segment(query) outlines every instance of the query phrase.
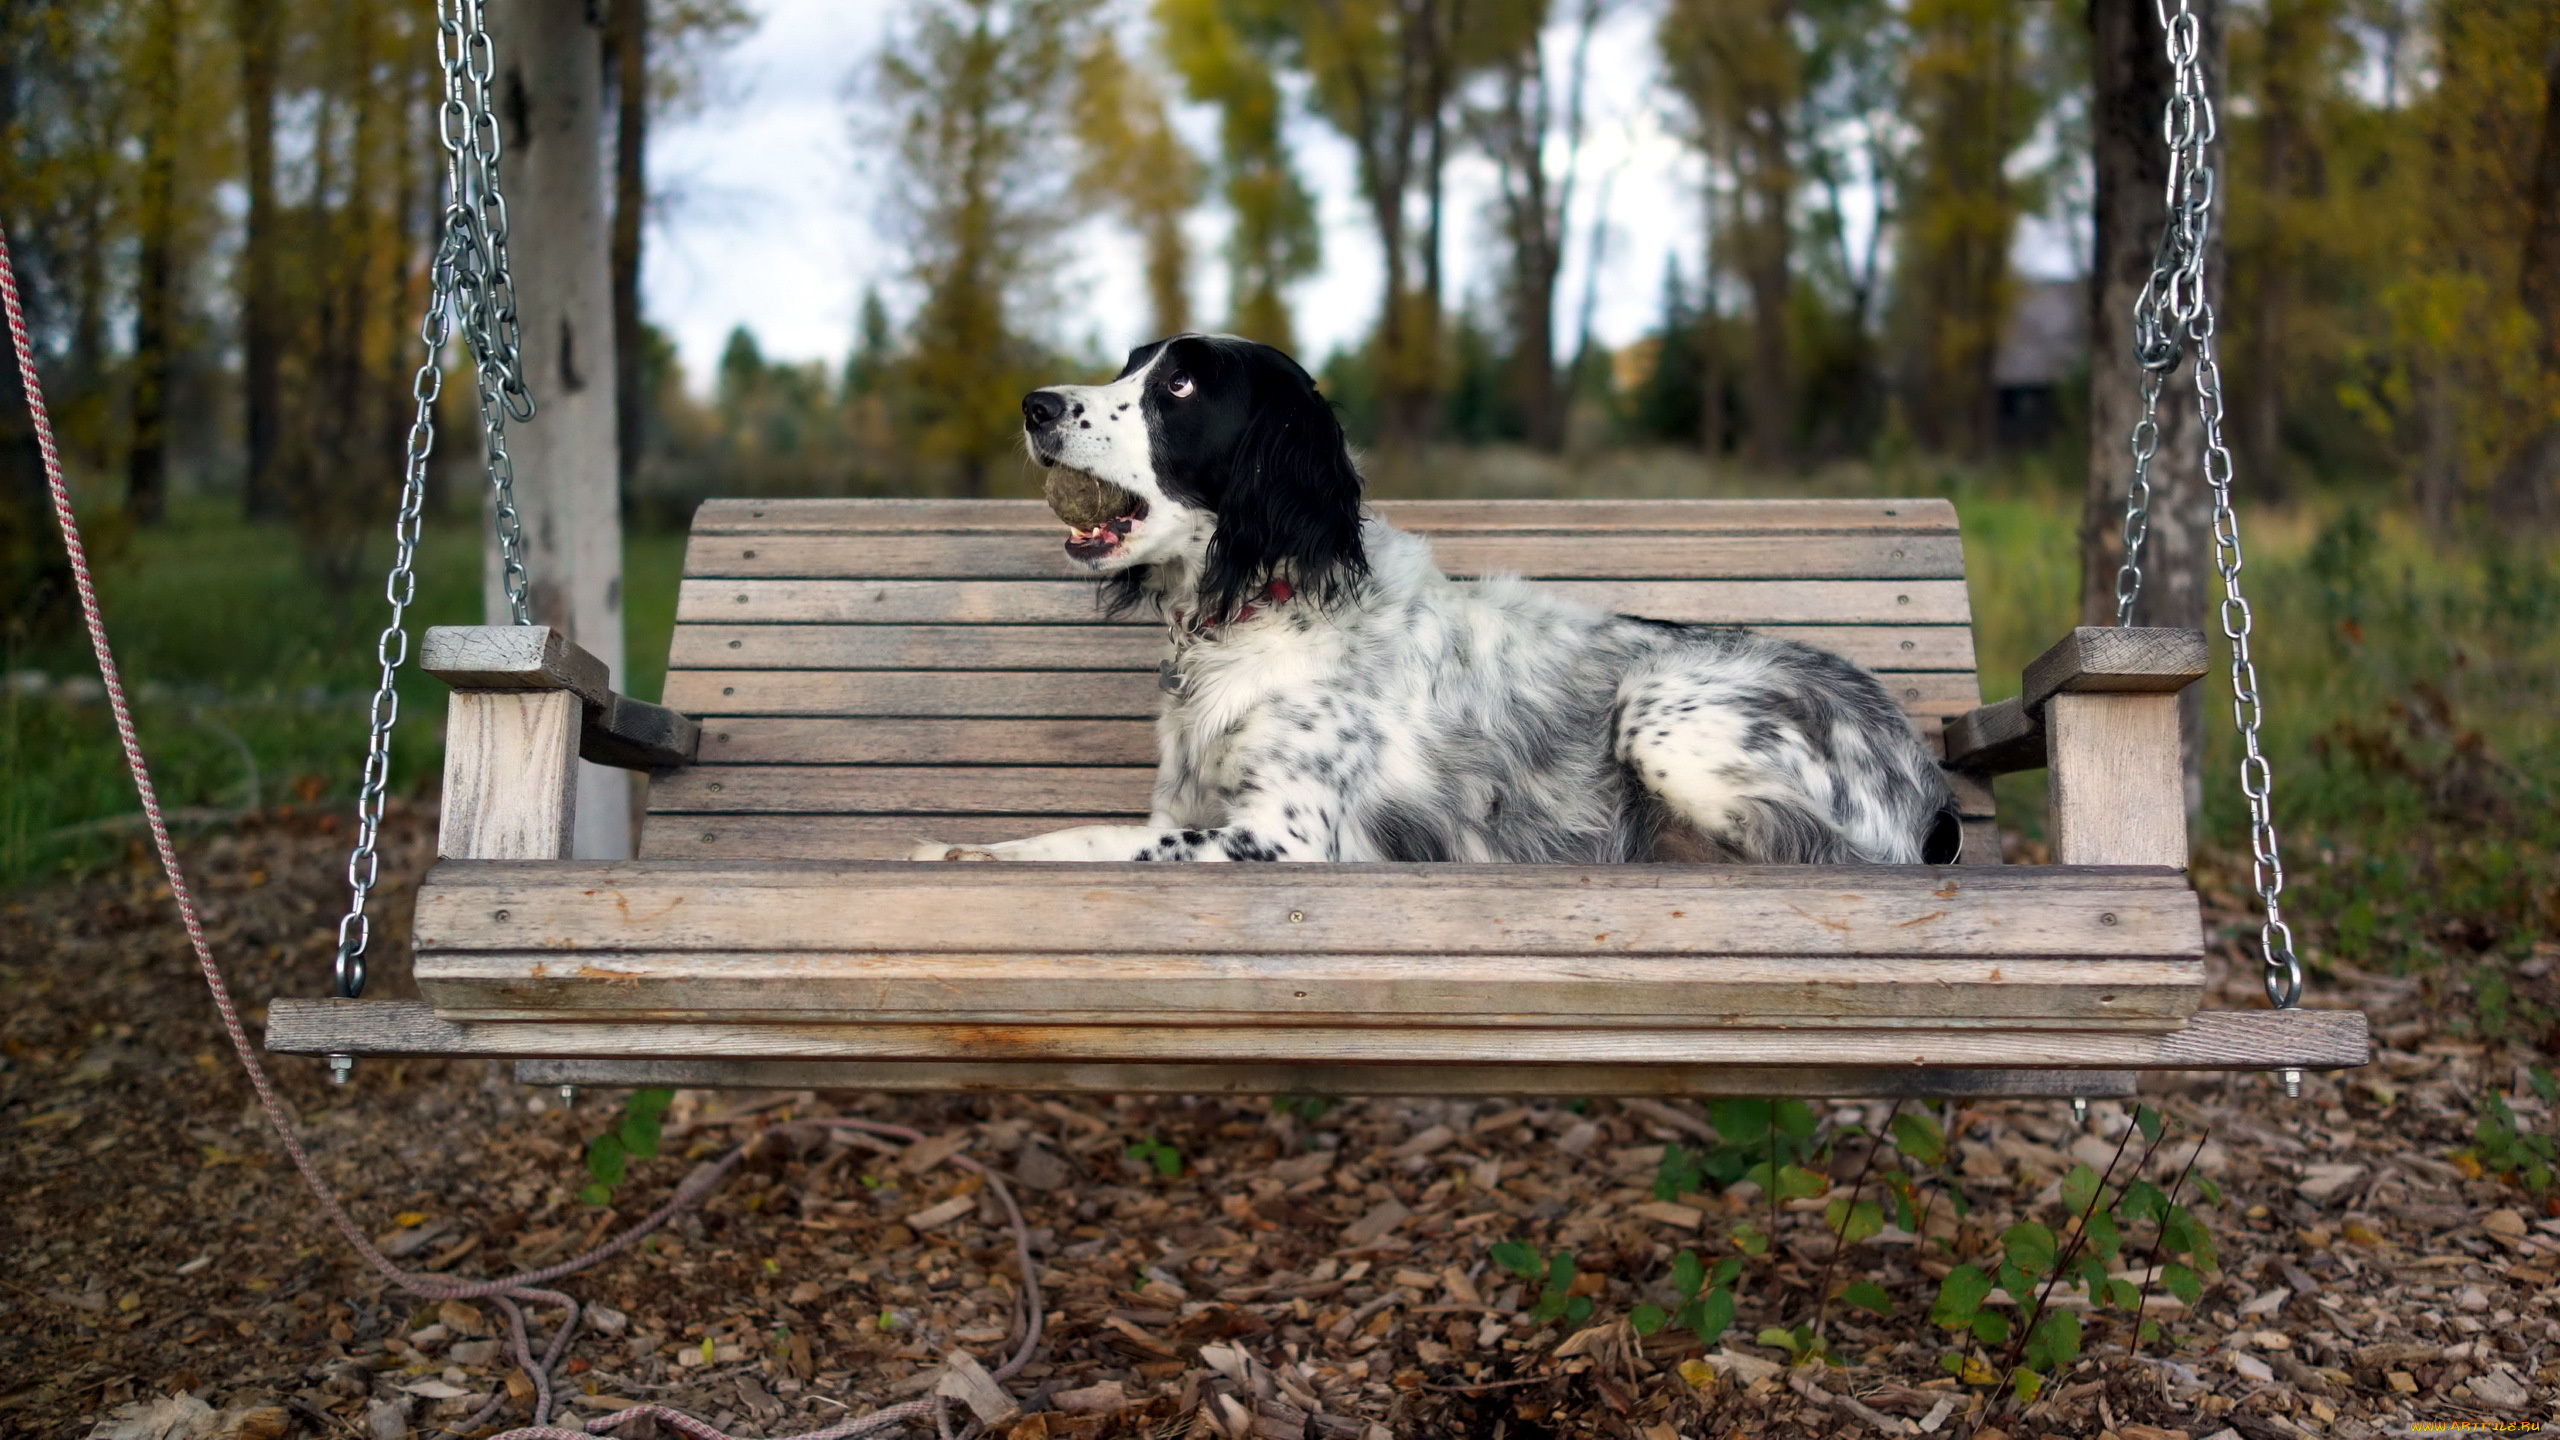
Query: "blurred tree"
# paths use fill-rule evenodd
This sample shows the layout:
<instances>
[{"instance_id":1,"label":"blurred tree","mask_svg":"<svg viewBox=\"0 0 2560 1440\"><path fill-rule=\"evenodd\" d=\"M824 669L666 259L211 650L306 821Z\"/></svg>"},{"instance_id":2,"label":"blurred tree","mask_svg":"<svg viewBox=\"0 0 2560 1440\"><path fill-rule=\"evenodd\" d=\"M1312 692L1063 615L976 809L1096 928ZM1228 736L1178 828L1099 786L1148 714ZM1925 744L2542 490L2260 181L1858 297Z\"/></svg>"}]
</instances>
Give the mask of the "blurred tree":
<instances>
[{"instance_id":1,"label":"blurred tree","mask_svg":"<svg viewBox=\"0 0 2560 1440\"><path fill-rule=\"evenodd\" d=\"M627 491L636 477L647 440L647 415L651 405L650 359L640 292L645 231L650 198L646 175L646 145L651 115L678 106L698 88L698 66L709 53L742 37L756 22L738 0L609 0L605 37L614 115L613 196L610 243L612 302L616 350L616 426L621 483Z\"/></svg>"},{"instance_id":2,"label":"blurred tree","mask_svg":"<svg viewBox=\"0 0 2560 1440\"><path fill-rule=\"evenodd\" d=\"M903 376L903 415L920 458L948 465L960 494L989 494L993 468L1018 443L1017 401L1041 377L1042 349L1014 320L1040 277L1046 243L1072 214L1072 155L1066 153L1076 61L1090 49L1097 0L917 0L879 56L877 90L892 130L898 181L891 198L914 257L911 274L923 289Z\"/></svg>"},{"instance_id":3,"label":"blurred tree","mask_svg":"<svg viewBox=\"0 0 2560 1440\"><path fill-rule=\"evenodd\" d=\"M417 316L425 300L423 260L439 211L440 157L431 136L434 19L406 6L349 0L305 33L291 88L308 128L297 137L308 148L298 204L278 206L276 291L265 321L277 328L279 380L275 449L269 479L315 576L334 591L350 593L364 576L364 551L392 510L412 415L411 378L417 363ZM440 447L475 448L467 432L440 436Z\"/></svg>"},{"instance_id":4,"label":"blurred tree","mask_svg":"<svg viewBox=\"0 0 2560 1440\"><path fill-rule=\"evenodd\" d=\"M2298 361L2322 262L2338 258L2323 237L2336 219L2327 201L2329 158L2356 53L2345 24L2346 0L2265 0L2263 7L2237 9L2229 38L2231 93L2252 103L2230 107L2224 123L2233 178L2227 197L2230 294L2246 304L2229 306L2231 425L2236 459L2264 497L2287 489L2286 414L2297 385L2326 378Z\"/></svg>"},{"instance_id":5,"label":"blurred tree","mask_svg":"<svg viewBox=\"0 0 2560 1440\"><path fill-rule=\"evenodd\" d=\"M2560 397L2560 44L2547 44L2543 83L2543 108L2533 167L2526 189L2527 227L2520 270L2520 296L2535 327L2545 397ZM2560 404L2547 404L2541 432L2521 448L2500 483L2498 509L2506 516L2547 524L2560 505Z\"/></svg>"},{"instance_id":6,"label":"blurred tree","mask_svg":"<svg viewBox=\"0 0 2560 1440\"><path fill-rule=\"evenodd\" d=\"M1901 118L1903 76L1911 40L1902 8L1888 0L1805 0L1805 78L1800 129L1804 139L1804 170L1812 188L1807 252L1801 270L1823 303L1815 312L1823 324L1799 387L1800 434L1846 452L1863 452L1882 424L1886 391L1874 333L1886 286L1885 245L1897 226L1909 161L1910 131ZM1862 231L1852 240L1853 211Z\"/></svg>"},{"instance_id":7,"label":"blurred tree","mask_svg":"<svg viewBox=\"0 0 2560 1440\"><path fill-rule=\"evenodd\" d=\"M1495 163L1498 182L1498 212L1506 253L1505 291L1511 323L1511 397L1529 443L1552 453L1564 445L1566 396L1556 383L1555 288L1565 245L1565 229L1582 163L1589 50L1606 0L1578 0L1572 37L1560 67L1550 64L1545 44L1550 8L1549 0L1490 0L1481 21L1485 44L1493 53L1493 99L1470 110L1469 129ZM1561 162L1549 157L1560 142Z\"/></svg>"},{"instance_id":8,"label":"blurred tree","mask_svg":"<svg viewBox=\"0 0 2560 1440\"><path fill-rule=\"evenodd\" d=\"M1465 76L1490 58L1488 38L1466 0L1255 0L1265 6L1258 26L1309 80L1309 105L1352 144L1358 188L1380 248L1384 285L1371 365L1379 408L1378 441L1391 457L1411 454L1428 435L1442 378L1440 348L1443 313L1443 201L1452 103Z\"/></svg>"},{"instance_id":9,"label":"blurred tree","mask_svg":"<svg viewBox=\"0 0 2560 1440\"><path fill-rule=\"evenodd\" d=\"M2345 388L2353 408L2401 460L2420 514L2439 532L2452 532L2479 503L2505 524L2542 524L2560 514L2560 382L2551 348L2553 288L2548 265L2560 187L2560 157L2553 157L2555 47L2560 47L2560 11L2532 0L2439 0L2427 12L2435 40L2432 84L2415 95L2407 120L2367 170L2382 175L2358 207L2368 225L2392 225L2395 240L2376 276Z\"/></svg>"},{"instance_id":10,"label":"blurred tree","mask_svg":"<svg viewBox=\"0 0 2560 1440\"><path fill-rule=\"evenodd\" d=\"M647 361L640 290L643 237L647 205L646 140L651 98L649 79L650 0L609 0L605 34L606 62L610 68L613 123L613 173L609 244L611 303L615 353L615 410L619 488L628 493L637 475L646 438Z\"/></svg>"},{"instance_id":11,"label":"blurred tree","mask_svg":"<svg viewBox=\"0 0 2560 1440\"><path fill-rule=\"evenodd\" d=\"M1637 378L1628 425L1636 436L1657 442L1700 443L1713 453L1717 446L1703 428L1709 421L1710 368L1704 360L1716 337L1707 314L1693 302L1676 256L1666 259L1660 317L1653 333L1639 344L1652 352L1631 357Z\"/></svg>"},{"instance_id":12,"label":"blurred tree","mask_svg":"<svg viewBox=\"0 0 2560 1440\"><path fill-rule=\"evenodd\" d=\"M1906 74L1906 112L1918 133L1914 172L1903 210L1902 296L1911 335L1912 412L1922 439L1947 452L1978 456L1989 452L1997 426L1993 364L2014 291L2009 256L2019 216L2035 199L2011 172L2011 160L2036 127L2046 103L2030 61L2030 6L2023 0L1914 0L1907 14L1914 46Z\"/></svg>"},{"instance_id":13,"label":"blurred tree","mask_svg":"<svg viewBox=\"0 0 2560 1440\"><path fill-rule=\"evenodd\" d=\"M1105 197L1142 241L1152 339L1189 330L1189 250L1183 222L1202 189L1201 164L1172 128L1165 96L1148 73L1130 68L1110 30L1100 30L1079 64L1073 115L1082 154L1077 183L1087 193Z\"/></svg>"},{"instance_id":14,"label":"blurred tree","mask_svg":"<svg viewBox=\"0 0 2560 1440\"><path fill-rule=\"evenodd\" d=\"M1230 11L1228 0L1157 0L1155 13L1161 44L1192 100L1218 106L1220 116L1219 178L1231 223L1227 252L1230 286L1228 325L1234 332L1287 350L1295 348L1286 288L1315 269L1319 256L1313 201L1293 168L1283 132L1284 104L1268 43L1272 31L1264 15L1247 15L1258 23L1250 36Z\"/></svg>"},{"instance_id":15,"label":"blurred tree","mask_svg":"<svg viewBox=\"0 0 2560 1440\"><path fill-rule=\"evenodd\" d=\"M243 510L252 519L271 518L276 509L274 473L280 428L282 309L277 272L282 235L277 203L276 111L282 43L283 0L232 0L232 24L238 55L245 210L238 263L244 439L241 491Z\"/></svg>"},{"instance_id":16,"label":"blurred tree","mask_svg":"<svg viewBox=\"0 0 2560 1440\"><path fill-rule=\"evenodd\" d=\"M126 503L133 518L144 525L158 522L165 514L168 473L168 428L180 337L181 231L178 162L187 75L181 61L184 17L180 0L149 0L132 70L139 93L135 223L138 245L133 318Z\"/></svg>"},{"instance_id":17,"label":"blurred tree","mask_svg":"<svg viewBox=\"0 0 2560 1440\"><path fill-rule=\"evenodd\" d=\"M66 6L29 4L0 9L0 227L5 227L32 336L40 357L59 356L64 344L59 312L71 301L57 242L70 237L51 228L65 217L65 91L75 73L65 54L78 44ZM12 649L56 636L68 617L68 565L54 536L42 460L15 364L8 362L0 372L0 644ZM55 396L57 424L63 423L62 403L73 396ZM65 380L64 367L55 365L53 382Z\"/></svg>"},{"instance_id":18,"label":"blurred tree","mask_svg":"<svg viewBox=\"0 0 2560 1440\"><path fill-rule=\"evenodd\" d=\"M1730 193L1719 197L1718 257L1743 284L1751 309L1751 362L1744 390L1749 406L1743 429L1749 456L1762 465L1782 464L1793 455L1795 367L1791 344L1792 256L1797 192L1802 181L1798 154L1806 76L1796 0L1671 0L1661 21L1660 44L1671 84L1683 102L1693 141L1707 158L1714 176L1730 183Z\"/></svg>"}]
</instances>

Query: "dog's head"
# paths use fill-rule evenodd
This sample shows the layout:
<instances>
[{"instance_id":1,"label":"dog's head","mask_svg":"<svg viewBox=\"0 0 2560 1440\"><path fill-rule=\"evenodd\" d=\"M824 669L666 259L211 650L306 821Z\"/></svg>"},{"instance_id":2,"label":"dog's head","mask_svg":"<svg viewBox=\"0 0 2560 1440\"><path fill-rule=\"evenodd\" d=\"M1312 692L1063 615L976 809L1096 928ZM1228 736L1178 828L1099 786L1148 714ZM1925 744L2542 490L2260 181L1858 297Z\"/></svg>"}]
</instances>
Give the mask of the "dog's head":
<instances>
[{"instance_id":1,"label":"dog's head","mask_svg":"<svg viewBox=\"0 0 2560 1440\"><path fill-rule=\"evenodd\" d=\"M1349 457L1337 418L1306 372L1283 351L1235 337L1186 334L1137 348L1118 377L1104 386L1049 386L1023 399L1026 442L1032 456L1049 471L1050 504L1069 525L1068 554L1097 572L1133 583L1147 566L1180 565L1191 569L1203 619L1229 619L1280 578L1295 592L1322 601L1366 571L1359 535L1360 478Z\"/></svg>"}]
</instances>

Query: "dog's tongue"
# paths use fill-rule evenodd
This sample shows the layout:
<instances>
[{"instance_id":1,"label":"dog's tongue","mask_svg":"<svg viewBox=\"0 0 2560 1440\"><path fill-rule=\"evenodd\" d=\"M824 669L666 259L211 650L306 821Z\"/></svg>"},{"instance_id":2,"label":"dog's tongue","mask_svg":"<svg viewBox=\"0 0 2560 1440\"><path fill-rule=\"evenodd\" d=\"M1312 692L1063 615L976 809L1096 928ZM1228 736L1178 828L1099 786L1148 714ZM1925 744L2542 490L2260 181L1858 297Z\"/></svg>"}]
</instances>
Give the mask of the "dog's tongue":
<instances>
[{"instance_id":1,"label":"dog's tongue","mask_svg":"<svg viewBox=\"0 0 2560 1440\"><path fill-rule=\"evenodd\" d=\"M1051 469L1045 482L1044 493L1047 504L1060 519L1076 530L1089 530L1134 508L1136 497L1123 489L1088 473L1061 465Z\"/></svg>"}]
</instances>

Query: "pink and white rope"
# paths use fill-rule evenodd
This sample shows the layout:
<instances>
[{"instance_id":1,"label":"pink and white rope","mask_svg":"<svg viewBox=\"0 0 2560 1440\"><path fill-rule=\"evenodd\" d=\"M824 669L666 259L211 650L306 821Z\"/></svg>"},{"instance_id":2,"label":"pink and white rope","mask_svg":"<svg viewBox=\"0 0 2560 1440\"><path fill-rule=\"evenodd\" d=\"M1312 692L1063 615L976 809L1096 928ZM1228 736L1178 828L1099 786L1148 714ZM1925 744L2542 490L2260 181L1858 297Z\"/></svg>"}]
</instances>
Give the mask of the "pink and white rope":
<instances>
[{"instance_id":1,"label":"pink and white rope","mask_svg":"<svg viewBox=\"0 0 2560 1440\"><path fill-rule=\"evenodd\" d=\"M472 1280L402 1269L376 1247L352 1219L305 1149L289 1111L272 1084L209 945L189 881L171 839L108 638L40 382L5 232L0 229L0 296L46 477L52 508L68 557L79 605L126 763L193 954L229 1040L278 1139L331 1224L353 1249L391 1285L427 1300L489 1298L505 1313L514 1356L536 1389L532 1425L505 1432L494 1440L577 1440L647 1416L698 1440L737 1440L711 1425L660 1405L637 1406L597 1418L579 1430L552 1425L552 1373L566 1352L582 1314L578 1301L545 1285L616 1255L705 1197L773 1127L762 1129L718 1160L695 1170L660 1207L607 1242L555 1264L498 1278ZM949 1162L983 1175L1005 1210L1014 1233L1027 1319L1018 1349L993 1374L1000 1381L1018 1372L1035 1354L1042 1330L1042 1303L1024 1219L1001 1178L964 1155ZM788 1440L846 1440L909 1421L931 1418L941 1434L950 1434L944 1400L932 1396L844 1420ZM521 1306L525 1303L564 1308L566 1312L538 1363L531 1353ZM906 1127L829 1117L818 1124L913 1142L925 1137ZM462 1428L476 1429L504 1400L495 1398Z\"/></svg>"}]
</instances>

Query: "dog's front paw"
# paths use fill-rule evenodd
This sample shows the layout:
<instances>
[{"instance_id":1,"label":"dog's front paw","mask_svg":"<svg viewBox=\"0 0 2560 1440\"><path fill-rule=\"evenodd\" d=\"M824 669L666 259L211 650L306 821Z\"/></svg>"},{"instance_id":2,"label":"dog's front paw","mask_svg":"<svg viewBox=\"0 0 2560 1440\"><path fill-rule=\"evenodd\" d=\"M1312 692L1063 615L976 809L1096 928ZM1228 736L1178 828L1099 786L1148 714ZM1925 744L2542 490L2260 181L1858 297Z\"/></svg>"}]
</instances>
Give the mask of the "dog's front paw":
<instances>
[{"instance_id":1,"label":"dog's front paw","mask_svg":"<svg viewBox=\"0 0 2560 1440\"><path fill-rule=\"evenodd\" d=\"M995 861L1002 858L991 849L981 846L923 843L914 847L909 854L910 861L963 861L980 862Z\"/></svg>"}]
</instances>

